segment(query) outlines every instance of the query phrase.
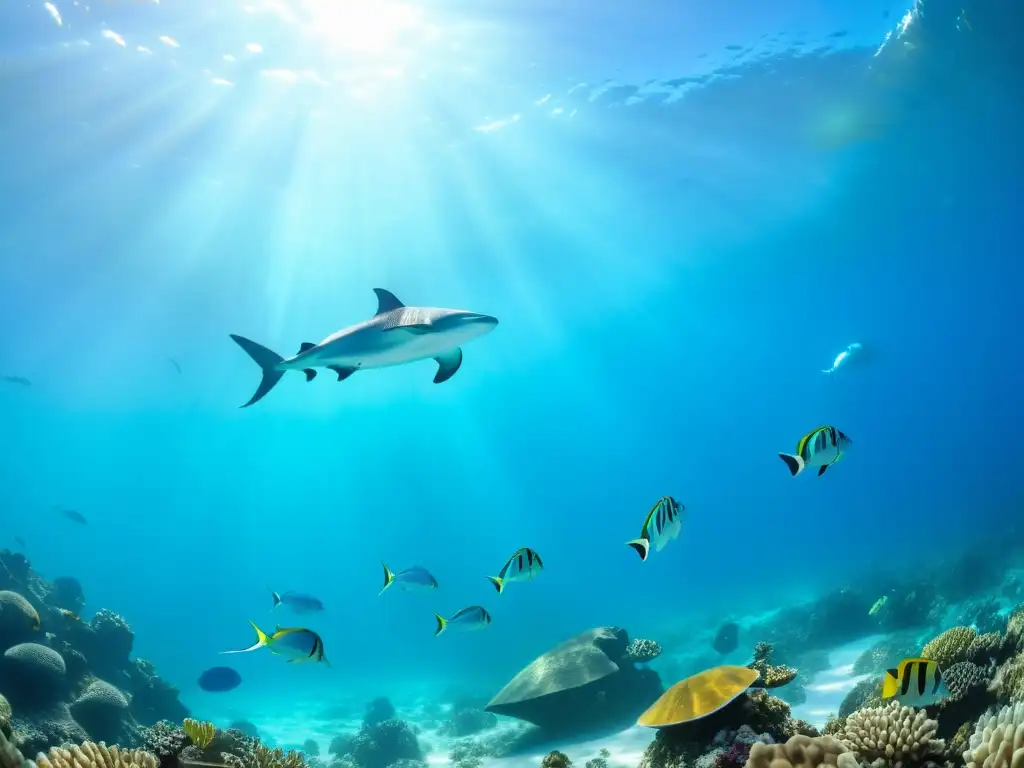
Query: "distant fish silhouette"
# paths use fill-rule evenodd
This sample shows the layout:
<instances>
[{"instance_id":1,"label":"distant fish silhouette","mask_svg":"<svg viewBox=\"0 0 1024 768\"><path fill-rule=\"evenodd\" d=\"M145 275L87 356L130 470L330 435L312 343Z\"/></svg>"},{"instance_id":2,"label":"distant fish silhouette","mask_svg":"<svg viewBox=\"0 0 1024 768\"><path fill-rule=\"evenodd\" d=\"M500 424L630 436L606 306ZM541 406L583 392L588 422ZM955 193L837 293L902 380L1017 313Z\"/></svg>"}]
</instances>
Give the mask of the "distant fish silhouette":
<instances>
[{"instance_id":1,"label":"distant fish silhouette","mask_svg":"<svg viewBox=\"0 0 1024 768\"><path fill-rule=\"evenodd\" d=\"M25 377L9 375L6 375L0 378L0 380L9 383L28 387L32 386L31 381Z\"/></svg>"},{"instance_id":2,"label":"distant fish silhouette","mask_svg":"<svg viewBox=\"0 0 1024 768\"><path fill-rule=\"evenodd\" d=\"M22 538L18 537L14 537L14 541L23 549L27 548L27 546L25 542Z\"/></svg>"},{"instance_id":3,"label":"distant fish silhouette","mask_svg":"<svg viewBox=\"0 0 1024 768\"><path fill-rule=\"evenodd\" d=\"M55 511L65 516L75 522L83 525L88 524L88 520L79 512L76 510L64 508L57 504L54 508Z\"/></svg>"},{"instance_id":4,"label":"distant fish silhouette","mask_svg":"<svg viewBox=\"0 0 1024 768\"><path fill-rule=\"evenodd\" d=\"M176 360L172 358L168 358L169 362L172 364L179 374L183 373L180 364Z\"/></svg>"}]
</instances>

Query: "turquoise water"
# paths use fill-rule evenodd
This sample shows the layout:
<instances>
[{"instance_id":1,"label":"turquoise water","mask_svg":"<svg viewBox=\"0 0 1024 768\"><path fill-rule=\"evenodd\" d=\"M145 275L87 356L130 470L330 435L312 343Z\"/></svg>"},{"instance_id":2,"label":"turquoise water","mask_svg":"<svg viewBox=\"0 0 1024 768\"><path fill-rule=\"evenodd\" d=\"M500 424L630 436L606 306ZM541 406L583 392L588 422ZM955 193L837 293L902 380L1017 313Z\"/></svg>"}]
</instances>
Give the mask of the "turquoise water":
<instances>
[{"instance_id":1,"label":"turquoise water","mask_svg":"<svg viewBox=\"0 0 1024 768\"><path fill-rule=\"evenodd\" d=\"M1023 22L1006 4L894 4L728 3L600 8L521 3L343 6L307 4L162 3L31 3L0 8L2 211L0 215L0 373L32 381L0 388L0 473L7 547L19 536L39 572L81 580L90 612L106 606L129 618L138 655L151 659L199 717L263 716L336 701L413 697L463 687L490 694L533 657L580 630L610 623L651 638L770 610L886 569L915 569L1014 524L1020 507L1021 345L1019 334L1020 55L1012 43ZM260 373L228 336L241 333L285 355L374 314L378 286L410 305L463 308L499 318L495 332L465 345L462 370L439 386L430 361L307 383L293 372L264 400L242 411ZM321 633L332 666L286 664L264 652L226 658L217 653L255 642L248 620L272 630L270 589L313 592L327 611L302 620ZM854 440L850 455L823 477L790 477L776 455L818 424L835 424ZM643 563L627 547L653 502L669 493L687 505L681 537ZM538 579L497 596L486 580L521 545L539 550L547 567ZM434 595L378 594L382 559L395 569L424 564L441 583ZM485 632L433 637L434 617L482 603L495 619ZM213 696L197 689L198 674L228 658L245 678L239 690ZM853 340L872 348L871 363L828 377L819 371ZM54 512L54 504L78 509L90 522L79 527Z\"/></svg>"}]
</instances>

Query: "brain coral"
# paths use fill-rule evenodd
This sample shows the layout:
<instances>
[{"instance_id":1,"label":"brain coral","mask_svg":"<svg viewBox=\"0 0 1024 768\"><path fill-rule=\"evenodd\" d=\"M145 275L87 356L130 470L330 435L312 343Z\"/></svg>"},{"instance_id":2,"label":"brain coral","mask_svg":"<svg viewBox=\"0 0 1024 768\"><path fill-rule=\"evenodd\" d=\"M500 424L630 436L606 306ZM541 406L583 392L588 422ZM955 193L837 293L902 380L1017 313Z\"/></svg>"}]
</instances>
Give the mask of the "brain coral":
<instances>
[{"instance_id":1,"label":"brain coral","mask_svg":"<svg viewBox=\"0 0 1024 768\"><path fill-rule=\"evenodd\" d=\"M69 707L73 717L87 730L92 738L113 741L117 741L120 735L121 726L128 714L129 700L119 689L107 682L97 679L92 682L79 697Z\"/></svg>"},{"instance_id":2,"label":"brain coral","mask_svg":"<svg viewBox=\"0 0 1024 768\"><path fill-rule=\"evenodd\" d=\"M0 593L0 644L7 647L25 637L31 632L40 628L40 617L35 609L26 598L15 592L3 589Z\"/></svg>"},{"instance_id":3,"label":"brain coral","mask_svg":"<svg viewBox=\"0 0 1024 768\"><path fill-rule=\"evenodd\" d=\"M914 762L929 755L939 755L945 748L944 742L933 738L939 725L936 721L928 719L924 710L918 711L894 701L885 705L856 711L847 718L840 740L846 747L868 761L883 759L895 768L899 768L906 762Z\"/></svg>"},{"instance_id":4,"label":"brain coral","mask_svg":"<svg viewBox=\"0 0 1024 768\"><path fill-rule=\"evenodd\" d=\"M36 643L22 643L8 649L4 654L5 666L8 672L24 683L33 687L41 687L51 691L62 682L66 671L65 663L62 657L52 649Z\"/></svg>"},{"instance_id":5,"label":"brain coral","mask_svg":"<svg viewBox=\"0 0 1024 768\"><path fill-rule=\"evenodd\" d=\"M977 635L974 629L965 626L951 627L939 635L924 646L921 656L936 661L942 670L954 664L967 660L970 647Z\"/></svg>"},{"instance_id":6,"label":"brain coral","mask_svg":"<svg viewBox=\"0 0 1024 768\"><path fill-rule=\"evenodd\" d=\"M963 755L967 768L1016 768L1024 764L1024 702L1019 702L1011 706L1004 707L994 715L984 715L979 719L974 732L969 741L969 748Z\"/></svg>"}]
</instances>

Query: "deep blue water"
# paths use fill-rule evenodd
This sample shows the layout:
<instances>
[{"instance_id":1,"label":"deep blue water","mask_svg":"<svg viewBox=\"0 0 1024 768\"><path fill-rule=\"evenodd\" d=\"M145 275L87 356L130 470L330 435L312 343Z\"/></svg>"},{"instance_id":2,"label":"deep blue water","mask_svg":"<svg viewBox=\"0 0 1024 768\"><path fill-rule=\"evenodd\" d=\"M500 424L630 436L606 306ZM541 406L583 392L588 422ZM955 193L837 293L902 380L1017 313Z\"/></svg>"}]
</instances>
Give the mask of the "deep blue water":
<instances>
[{"instance_id":1,"label":"deep blue water","mask_svg":"<svg viewBox=\"0 0 1024 768\"><path fill-rule=\"evenodd\" d=\"M22 536L39 571L81 579L90 611L107 606L129 618L139 655L152 659L194 709L262 705L462 684L493 690L538 653L579 630L610 622L650 637L677 625L769 610L876 569L925 563L1015 522L1021 505L1021 161L1020 10L1002 2L922 4L904 38L896 30L907 8L896 3L724 2L680 5L507 2L426 5L406 30L368 51L351 18L327 41L325 15L296 4L297 19L229 4L57 3L61 25L36 1L0 7L0 374L28 376L34 386L0 388L0 485L6 537ZM431 362L306 383L294 373L254 408L239 410L257 384L258 370L227 337L239 332L283 353L372 315L378 285L410 304L462 307L499 317L495 333L466 346L462 371L436 387ZM315 592L328 606L315 623L334 666L286 665L264 653L234 658L246 685L214 701L196 690L198 673L253 642L248 620L273 628L268 587ZM822 478L789 476L776 455L818 424L833 423L855 440L849 457ZM687 504L683 536L643 564L626 547L653 501L667 493ZM548 567L539 579L496 596L484 578L524 544L542 552ZM442 584L436 595L378 594L380 562L427 565ZM432 638L433 618L481 601L495 616L487 632ZM863 341L878 354L873 364L831 380L819 373L849 341ZM91 525L77 528L52 513L56 503L82 510Z\"/></svg>"}]
</instances>

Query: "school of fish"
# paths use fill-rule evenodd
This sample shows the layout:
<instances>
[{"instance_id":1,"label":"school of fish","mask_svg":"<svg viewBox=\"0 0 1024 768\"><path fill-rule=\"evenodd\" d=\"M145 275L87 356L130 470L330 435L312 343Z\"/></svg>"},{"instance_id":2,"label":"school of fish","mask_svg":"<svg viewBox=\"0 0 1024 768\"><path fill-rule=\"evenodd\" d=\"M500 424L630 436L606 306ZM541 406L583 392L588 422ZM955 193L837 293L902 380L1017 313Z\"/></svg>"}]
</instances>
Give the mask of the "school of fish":
<instances>
[{"instance_id":1,"label":"school of fish","mask_svg":"<svg viewBox=\"0 0 1024 768\"><path fill-rule=\"evenodd\" d=\"M489 316L457 310L427 310L407 307L388 291L376 288L379 304L374 320L341 332L316 345L304 342L298 356L306 355L347 334L365 333L369 322L383 322L385 333L399 327L414 336L420 334L448 335L449 343L464 341L489 331L498 322ZM794 453L778 453L793 477L810 468L816 468L819 477L845 456L851 445L850 437L832 425L822 425L799 438ZM274 633L267 633L250 621L258 639L248 648L220 652L224 654L246 653L265 648L293 663L328 663L321 635L308 627L275 627ZM645 562L652 551L659 552L680 535L685 506L671 496L663 496L647 511L638 536L625 542ZM945 695L946 690L937 663L924 659L905 659L896 669L887 671L883 684L883 697L916 700ZM539 553L528 546L515 550L494 576L485 576L500 596L509 584L533 581L545 567ZM383 581L379 596L391 589L428 593L438 590L438 582L426 567L415 565L395 571L382 561ZM264 368L264 382L246 406L251 405L269 391L287 369L305 367L290 362L244 338L232 336ZM493 617L484 606L470 604L447 617L435 613L435 637L446 631L476 631L490 626ZM323 612L325 604L315 596L293 591L279 593L270 589L274 610L283 605L300 615ZM435 383L447 380L461 365L462 351L456 346L458 361L440 347L428 353L420 350L406 354L408 362L437 353L440 368ZM863 354L861 343L853 343L840 353L826 373L833 373ZM214 687L241 683L236 672L223 683L226 668L218 667L203 673L208 678L216 672ZM79 524L89 523L80 512L57 505L53 510ZM316 362L309 362L305 372L308 381L314 378ZM374 365L389 365L407 361L398 357ZM339 382L351 373L338 370ZM172 358L171 362L180 374L182 368ZM67 611L68 620L78 620L77 616Z\"/></svg>"}]
</instances>

